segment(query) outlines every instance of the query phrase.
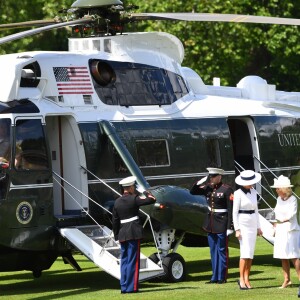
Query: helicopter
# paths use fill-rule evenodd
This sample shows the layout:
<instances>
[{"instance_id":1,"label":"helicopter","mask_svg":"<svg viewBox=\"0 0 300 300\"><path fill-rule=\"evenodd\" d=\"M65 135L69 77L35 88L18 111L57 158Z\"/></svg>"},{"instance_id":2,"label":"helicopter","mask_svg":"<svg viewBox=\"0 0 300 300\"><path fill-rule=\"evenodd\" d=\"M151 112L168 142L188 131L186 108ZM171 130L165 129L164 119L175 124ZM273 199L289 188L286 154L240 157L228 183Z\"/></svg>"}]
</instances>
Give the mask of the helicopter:
<instances>
[{"instance_id":1,"label":"helicopter","mask_svg":"<svg viewBox=\"0 0 300 300\"><path fill-rule=\"evenodd\" d=\"M1 55L0 92L0 127L4 127L1 139L9 145L1 155L0 222L2 230L0 242L0 271L30 270L36 278L61 257L79 272L80 268L72 254L78 250L115 278L119 278L119 249L111 230L111 213L114 201L118 196L118 182L126 176L135 175L140 188L150 190L157 199L156 204L143 208L144 222L148 222L158 251L144 260L140 280L163 276L172 282L183 281L186 274L184 258L176 252L179 245L192 246L207 246L207 238L201 224L208 211L206 198L189 194L189 188L197 179L207 175L206 166L222 167L225 171L226 181L234 187L234 178L241 169L251 169L263 175L262 185L256 187L263 198L271 198L268 187L275 174L287 174L295 184L300 186L299 164L300 126L299 93L276 91L276 87L257 76L246 76L234 87L221 86L217 79L213 86L206 85L195 71L181 65L184 55L182 43L173 35L162 32L127 33L124 28L126 24L146 20L167 20L240 22L299 25L300 21L296 19L235 15L184 13L131 13L135 6L125 7L120 0L77 0L64 12L69 18L0 25L0 29L41 26L0 38L0 44L8 43L49 30L71 26L73 35L69 40L69 50L57 52L39 51ZM272 241L269 209L261 209L264 238ZM237 246L237 241L230 237L230 245Z\"/></svg>"}]
</instances>

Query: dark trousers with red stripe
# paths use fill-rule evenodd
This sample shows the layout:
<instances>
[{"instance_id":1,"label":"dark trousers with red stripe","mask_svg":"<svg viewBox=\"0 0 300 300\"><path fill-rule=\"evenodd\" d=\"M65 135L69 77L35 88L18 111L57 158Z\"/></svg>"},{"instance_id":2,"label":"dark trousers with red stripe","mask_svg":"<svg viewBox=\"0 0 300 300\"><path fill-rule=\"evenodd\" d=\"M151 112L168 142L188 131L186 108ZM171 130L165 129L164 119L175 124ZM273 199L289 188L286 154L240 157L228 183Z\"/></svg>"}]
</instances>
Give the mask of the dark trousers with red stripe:
<instances>
[{"instance_id":1,"label":"dark trousers with red stripe","mask_svg":"<svg viewBox=\"0 0 300 300\"><path fill-rule=\"evenodd\" d=\"M125 293L136 292L138 291L140 260L140 240L131 240L127 241L121 242L121 279L120 277L121 292Z\"/></svg>"},{"instance_id":2,"label":"dark trousers with red stripe","mask_svg":"<svg viewBox=\"0 0 300 300\"><path fill-rule=\"evenodd\" d=\"M222 281L227 279L228 267L228 238L226 232L222 233L208 233L208 242L210 249L212 268L212 276L211 280L214 281Z\"/></svg>"}]
</instances>

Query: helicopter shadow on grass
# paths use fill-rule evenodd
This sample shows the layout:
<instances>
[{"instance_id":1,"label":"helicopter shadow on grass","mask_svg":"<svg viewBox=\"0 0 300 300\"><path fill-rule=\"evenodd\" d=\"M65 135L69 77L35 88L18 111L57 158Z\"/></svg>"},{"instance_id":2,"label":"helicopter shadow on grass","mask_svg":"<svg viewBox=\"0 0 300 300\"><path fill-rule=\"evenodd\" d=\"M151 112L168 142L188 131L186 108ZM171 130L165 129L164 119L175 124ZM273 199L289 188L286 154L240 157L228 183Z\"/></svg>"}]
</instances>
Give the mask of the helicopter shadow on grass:
<instances>
[{"instance_id":1,"label":"helicopter shadow on grass","mask_svg":"<svg viewBox=\"0 0 300 300\"><path fill-rule=\"evenodd\" d=\"M190 261L186 263L187 275L186 280L187 282L198 281L209 281L211 278L211 259L201 260ZM258 266L261 265L263 270L264 266L271 266L269 265L281 267L280 261L273 259L273 255L267 254L265 255L255 255L253 261L253 266L251 272L251 276L260 274L265 271L261 270L254 270L254 266ZM239 257L229 257L228 282L235 282L239 277ZM261 279L252 278L253 281ZM274 279L274 277L270 277L269 279ZM264 278L265 280L269 278Z\"/></svg>"},{"instance_id":2,"label":"helicopter shadow on grass","mask_svg":"<svg viewBox=\"0 0 300 300\"><path fill-rule=\"evenodd\" d=\"M0 284L0 288L2 296L8 296L17 295L24 296L24 291L31 294L30 300L38 299L49 300L58 299L58 294L54 292L59 291L59 298L76 295L94 292L101 292L101 290L109 290L117 295L120 293L120 286L119 281L106 273L95 266L92 268L86 268L81 272L71 270L49 271L45 271L40 278L33 279L32 274L30 273L1 276L2 281L9 280L14 282L8 283ZM162 291L170 289L170 285L167 285L161 280L151 284L151 288L156 287ZM149 282L144 282L140 284L143 294L148 292L144 289L148 287ZM49 293L53 293L53 295L38 296L38 295L46 292ZM171 289L182 289L182 287L175 287ZM33 297L36 293L37 297Z\"/></svg>"},{"instance_id":3,"label":"helicopter shadow on grass","mask_svg":"<svg viewBox=\"0 0 300 300\"><path fill-rule=\"evenodd\" d=\"M66 290L66 292L60 292L59 296L63 297L91 292L95 292L103 290L110 290L114 293L118 294L120 289L119 281L96 267L92 267L84 268L82 272L78 272L70 269L58 270L53 271L49 270L44 272L41 278L33 279L32 274L30 273L1 276L2 281L9 280L14 281L0 285L1 293L3 296L18 295L24 295L24 291L31 291L30 294L39 294L44 292L55 293L51 295L32 297L29 299L42 299L46 300L57 299L56 291L62 291ZM187 272L186 282L202 281L206 281L210 280L211 272L211 262L208 258L207 260L197 260L186 262ZM182 288L165 282L161 279L157 279L141 283L141 288L143 293L147 293L146 288L159 288L155 290L166 290ZM229 265L229 277L228 282L235 282L239 276L238 269L239 257L231 257ZM276 265L280 266L277 261L273 259L271 255L255 255L253 265L260 265L264 266L271 265ZM253 270L250 275L257 275L265 271ZM261 279L253 278L253 281ZM275 279L273 277L269 279ZM233 272L230 271L232 268Z\"/></svg>"},{"instance_id":4,"label":"helicopter shadow on grass","mask_svg":"<svg viewBox=\"0 0 300 300\"><path fill-rule=\"evenodd\" d=\"M24 295L24 291L31 291L31 294L35 294L42 293L46 291L50 293L52 292L68 290L66 293L60 294L60 297L70 296L73 293L77 295L81 293L85 293L94 291L98 291L102 289L110 289L119 291L119 281L102 271L98 267L85 269L81 272L70 270L63 270L63 272L51 271L45 271L41 277L33 280L31 273L25 274L18 274L11 276L2 276L2 280L11 280L15 282L0 285L1 294L6 296L13 295ZM52 296L50 295L38 298L30 298L33 299L57 299L57 294ZM73 292L69 291L73 289Z\"/></svg>"}]
</instances>

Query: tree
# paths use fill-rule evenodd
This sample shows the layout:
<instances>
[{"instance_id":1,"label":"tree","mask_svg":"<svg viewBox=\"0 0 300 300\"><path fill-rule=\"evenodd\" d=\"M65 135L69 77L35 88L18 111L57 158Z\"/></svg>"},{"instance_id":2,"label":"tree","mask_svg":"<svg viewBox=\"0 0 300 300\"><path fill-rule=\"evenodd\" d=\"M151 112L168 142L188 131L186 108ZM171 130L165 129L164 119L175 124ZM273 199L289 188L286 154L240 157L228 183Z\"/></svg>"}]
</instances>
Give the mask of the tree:
<instances>
[{"instance_id":1,"label":"tree","mask_svg":"<svg viewBox=\"0 0 300 300\"><path fill-rule=\"evenodd\" d=\"M224 23L172 22L161 21L154 23L147 23L143 26L143 30L152 30L167 31L177 36L183 42L186 53L183 64L190 67L199 73L206 84L211 84L213 77L220 77L222 85L236 85L240 79L248 75L258 75L265 79L272 84L276 84L278 89L293 90L299 90L299 62L300 48L298 40L299 36L299 29L295 26ZM183 1L157 1L153 0L140 3L140 10L148 12L175 12L228 13L248 14L283 17L300 18L300 1L273 0L247 1L236 0L228 1L221 0Z\"/></svg>"},{"instance_id":2,"label":"tree","mask_svg":"<svg viewBox=\"0 0 300 300\"><path fill-rule=\"evenodd\" d=\"M63 8L69 8L73 1L71 0L63 0L57 1L51 0L47 1L43 0L28 1L16 0L0 0L0 24L19 22L34 20L52 19L57 16L59 11ZM59 29L51 31L45 32L36 36L29 37L2 45L0 49L0 54L40 50L67 50L67 29ZM16 30L5 30L0 31L0 37L10 34L21 31L20 29ZM29 27L24 30L30 29Z\"/></svg>"}]
</instances>

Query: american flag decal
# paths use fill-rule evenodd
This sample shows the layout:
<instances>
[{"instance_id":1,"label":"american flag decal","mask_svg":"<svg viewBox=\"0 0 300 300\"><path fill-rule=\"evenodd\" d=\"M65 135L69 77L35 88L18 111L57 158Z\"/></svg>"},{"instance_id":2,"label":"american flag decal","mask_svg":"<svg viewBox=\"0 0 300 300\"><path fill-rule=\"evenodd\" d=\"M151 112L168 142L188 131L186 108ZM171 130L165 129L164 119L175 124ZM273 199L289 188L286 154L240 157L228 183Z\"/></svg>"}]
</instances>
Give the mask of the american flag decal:
<instances>
[{"instance_id":1,"label":"american flag decal","mask_svg":"<svg viewBox=\"0 0 300 300\"><path fill-rule=\"evenodd\" d=\"M87 67L53 67L53 70L59 94L61 95L66 94L83 94L87 95L89 94L93 94L92 84L91 83L89 73Z\"/></svg>"}]
</instances>

